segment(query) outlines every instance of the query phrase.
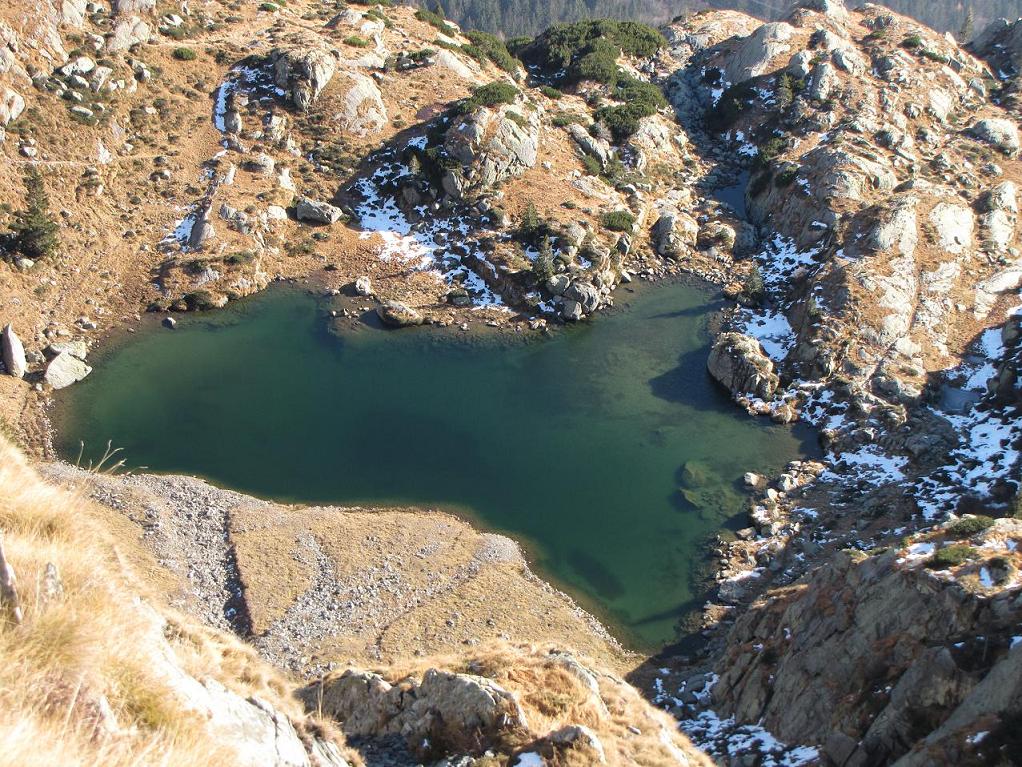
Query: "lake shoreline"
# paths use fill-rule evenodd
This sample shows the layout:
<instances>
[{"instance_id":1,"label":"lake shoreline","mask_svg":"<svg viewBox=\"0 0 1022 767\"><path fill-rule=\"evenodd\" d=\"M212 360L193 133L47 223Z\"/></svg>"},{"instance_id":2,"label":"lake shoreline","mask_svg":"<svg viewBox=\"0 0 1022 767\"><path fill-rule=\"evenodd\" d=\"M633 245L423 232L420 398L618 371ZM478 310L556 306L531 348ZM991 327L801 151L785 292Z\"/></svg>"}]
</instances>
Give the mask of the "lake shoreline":
<instances>
[{"instance_id":1,"label":"lake shoreline","mask_svg":"<svg viewBox=\"0 0 1022 767\"><path fill-rule=\"evenodd\" d=\"M471 349L488 348L489 344L488 337L492 337L494 343L501 344L520 339L531 347L537 340L545 344L547 339L540 339L537 333L512 333L506 330L483 327L481 331L468 333L449 328L425 329L387 331L387 336L356 334L363 338L379 338L385 344L400 338L420 334L437 339L452 339L459 344L462 337ZM545 578L557 582L558 578L543 565L541 557L536 555L534 546L527 536L521 535L488 521L479 513L473 510L471 514L460 514L471 524L477 528L485 530L498 530L503 534L509 534L523 542L523 547L529 553L529 561L540 568ZM630 294L628 302L619 302L617 310L602 315L587 326L594 327L623 312L627 312L632 301L640 299L648 290L669 287L662 285L638 286L634 294ZM295 290L315 298L317 307L317 324L322 325L324 320L330 320L328 307L331 299L317 296L315 290L300 286L280 286L286 290ZM101 366L108 355L116 353L121 343L128 342L137 337L133 334L124 334L112 345L107 345L101 349L97 358ZM599 605L587 599L576 589L567 589L570 594L591 613L599 614L604 622L608 616L599 609ZM704 585L698 588L705 593L704 587L712 584L712 577L707 566L698 581ZM685 285L689 288L696 286L702 289L706 286L693 279L672 281L673 284ZM719 309L715 308L712 314L704 315L707 322L718 323L722 321ZM225 319L215 323L220 327L236 325L237 320ZM576 331L584 334L588 332L585 327L564 329L569 335ZM256 492L254 495L287 500L284 496ZM155 317L153 332L172 333L181 331L162 330L155 328ZM642 651L647 652L656 651L656 647L645 645ZM727 409L737 418L747 418L733 413L733 406L728 404ZM214 480L218 484L230 487L238 485ZM222 317L220 311L207 316L211 318ZM200 319L200 315L194 315L188 318L196 322ZM699 362L697 366L701 376L703 363ZM701 290L702 296L713 295L705 290ZM242 488L244 492L251 494L251 488ZM701 543L700 548L705 551L708 545ZM323 499L327 500L340 500L343 504L348 501L340 499ZM427 507L436 506L436 503L426 503ZM707 543L712 540L712 536L707 536Z\"/></svg>"}]
</instances>

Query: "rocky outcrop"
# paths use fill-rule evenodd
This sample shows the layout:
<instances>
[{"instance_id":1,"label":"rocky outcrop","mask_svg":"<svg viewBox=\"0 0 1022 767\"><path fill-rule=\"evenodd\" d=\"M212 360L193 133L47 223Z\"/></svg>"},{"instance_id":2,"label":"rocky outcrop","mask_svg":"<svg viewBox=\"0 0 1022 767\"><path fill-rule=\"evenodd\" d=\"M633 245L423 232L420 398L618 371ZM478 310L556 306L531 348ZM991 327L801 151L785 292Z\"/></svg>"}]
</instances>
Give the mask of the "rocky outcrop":
<instances>
[{"instance_id":1,"label":"rocky outcrop","mask_svg":"<svg viewBox=\"0 0 1022 767\"><path fill-rule=\"evenodd\" d=\"M25 351L22 342L13 329L12 324L7 324L0 335L0 351L7 374L17 378L23 378L28 369Z\"/></svg>"},{"instance_id":2,"label":"rocky outcrop","mask_svg":"<svg viewBox=\"0 0 1022 767\"><path fill-rule=\"evenodd\" d=\"M722 713L762 724L784 741L821 744L830 763L844 765L890 764L910 751L902 765L960 763L969 735L1008 726L1022 711L1022 676L1017 675L1022 648L1012 646L1022 610L1017 594L1006 590L989 597L977 593L977 575L985 566L992 574L994 566L981 560L998 552L977 553L976 562L957 567L950 577L938 577L923 565L934 545L921 543L905 552L890 551L873 556L840 554L802 585L776 592L770 600L757 603L733 626L713 696ZM1022 522L1001 519L996 533L980 536L987 542L1022 536Z\"/></svg>"},{"instance_id":3,"label":"rocky outcrop","mask_svg":"<svg viewBox=\"0 0 1022 767\"><path fill-rule=\"evenodd\" d=\"M707 364L710 374L735 397L754 397L765 400L770 400L779 386L779 380L771 360L763 351L758 341L752 337L736 333L723 333L713 344Z\"/></svg>"},{"instance_id":4,"label":"rocky outcrop","mask_svg":"<svg viewBox=\"0 0 1022 767\"><path fill-rule=\"evenodd\" d=\"M337 677L328 677L303 691L302 696L309 710L318 711L340 722L348 738L401 736L413 752L466 753L476 755L482 754L481 744L495 744L512 737L528 728L524 715L513 695L492 681L483 677L429 669L420 681L409 679L393 686L377 673L347 671Z\"/></svg>"},{"instance_id":5,"label":"rocky outcrop","mask_svg":"<svg viewBox=\"0 0 1022 767\"><path fill-rule=\"evenodd\" d=\"M296 47L288 49L278 49L272 52L270 56L275 81L278 87L285 91L287 97L300 111L307 111L336 73L338 64L337 58L331 51L314 47Z\"/></svg>"},{"instance_id":6,"label":"rocky outcrop","mask_svg":"<svg viewBox=\"0 0 1022 767\"><path fill-rule=\"evenodd\" d=\"M521 175L536 164L540 138L539 112L534 112L527 119L507 108L499 109L480 108L464 118L448 131L444 145L447 154L461 164L460 171L452 171L444 180L444 190L456 197L467 196L488 189L508 179Z\"/></svg>"},{"instance_id":7,"label":"rocky outcrop","mask_svg":"<svg viewBox=\"0 0 1022 767\"><path fill-rule=\"evenodd\" d=\"M56 390L65 388L85 378L92 372L92 368L80 359L67 352L61 352L48 363L44 375L44 381Z\"/></svg>"},{"instance_id":8,"label":"rocky outcrop","mask_svg":"<svg viewBox=\"0 0 1022 767\"><path fill-rule=\"evenodd\" d=\"M424 321L422 314L415 309L399 301L387 301L376 308L376 312L381 321L392 327L403 327L419 325Z\"/></svg>"},{"instance_id":9,"label":"rocky outcrop","mask_svg":"<svg viewBox=\"0 0 1022 767\"><path fill-rule=\"evenodd\" d=\"M762 25L746 38L740 41L730 53L725 69L725 77L728 83L737 84L758 76L767 71L772 61L778 56L790 50L789 41L795 32L792 26L784 22L775 22Z\"/></svg>"}]
</instances>

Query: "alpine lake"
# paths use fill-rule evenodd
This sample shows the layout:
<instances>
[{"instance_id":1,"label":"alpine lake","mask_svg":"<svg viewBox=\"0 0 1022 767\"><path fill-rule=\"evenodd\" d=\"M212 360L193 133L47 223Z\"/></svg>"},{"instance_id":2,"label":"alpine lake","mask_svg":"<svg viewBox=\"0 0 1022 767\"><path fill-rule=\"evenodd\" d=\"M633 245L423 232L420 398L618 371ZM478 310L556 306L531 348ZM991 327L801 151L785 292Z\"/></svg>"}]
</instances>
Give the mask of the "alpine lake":
<instances>
[{"instance_id":1,"label":"alpine lake","mask_svg":"<svg viewBox=\"0 0 1022 767\"><path fill-rule=\"evenodd\" d=\"M110 442L133 470L201 476L217 485L289 503L421 506L455 512L484 528L508 534L523 545L533 569L598 616L626 646L649 652L677 642L681 620L696 613L707 597L714 535L748 525L742 474L779 472L788 461L817 454L815 435L806 427L781 426L746 415L706 373L710 323L719 305L703 287L677 283L618 289L615 308L577 326L554 328L550 335L417 327L392 331L366 325L338 329L323 301L298 288L277 286L217 312L181 315L175 330L164 329L153 316L138 333L114 340L92 356L93 375L60 394L53 414L58 452L67 460L95 461Z\"/></svg>"}]
</instances>

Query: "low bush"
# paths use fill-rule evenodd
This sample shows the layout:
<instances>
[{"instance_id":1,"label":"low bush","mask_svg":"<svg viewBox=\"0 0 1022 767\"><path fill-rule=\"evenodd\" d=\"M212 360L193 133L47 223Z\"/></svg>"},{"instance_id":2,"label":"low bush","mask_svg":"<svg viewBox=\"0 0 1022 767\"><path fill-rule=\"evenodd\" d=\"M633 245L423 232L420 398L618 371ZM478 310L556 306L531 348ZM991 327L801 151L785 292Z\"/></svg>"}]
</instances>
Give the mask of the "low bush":
<instances>
[{"instance_id":1,"label":"low bush","mask_svg":"<svg viewBox=\"0 0 1022 767\"><path fill-rule=\"evenodd\" d=\"M370 46L370 42L364 38L356 35L351 35L343 39L343 43L350 46L362 48Z\"/></svg>"},{"instance_id":2,"label":"low bush","mask_svg":"<svg viewBox=\"0 0 1022 767\"><path fill-rule=\"evenodd\" d=\"M927 568L940 570L961 565L970 559L974 556L974 550L969 546L961 544L956 544L939 549L934 553L926 563Z\"/></svg>"},{"instance_id":3,"label":"low bush","mask_svg":"<svg viewBox=\"0 0 1022 767\"><path fill-rule=\"evenodd\" d=\"M197 54L195 50L187 47L178 47L173 50L172 55L174 59L181 61L191 61L197 59Z\"/></svg>"},{"instance_id":4,"label":"low bush","mask_svg":"<svg viewBox=\"0 0 1022 767\"><path fill-rule=\"evenodd\" d=\"M630 232L634 226L635 220L634 216L630 213L626 211L612 211L602 215L601 220L602 225L607 229L611 231L626 232Z\"/></svg>"},{"instance_id":5,"label":"low bush","mask_svg":"<svg viewBox=\"0 0 1022 767\"><path fill-rule=\"evenodd\" d=\"M962 518L954 522L945 529L945 533L950 536L957 538L967 538L977 534L991 527L994 523L993 519L984 515L975 515Z\"/></svg>"},{"instance_id":6,"label":"low bush","mask_svg":"<svg viewBox=\"0 0 1022 767\"><path fill-rule=\"evenodd\" d=\"M495 81L486 85L476 88L471 96L461 102L458 111L463 114L467 114L481 107L493 107L501 105L514 103L520 94L519 90L511 84L505 81Z\"/></svg>"},{"instance_id":7,"label":"low bush","mask_svg":"<svg viewBox=\"0 0 1022 767\"><path fill-rule=\"evenodd\" d=\"M487 60L491 61L502 70L512 73L519 69L519 61L512 56L504 42L492 34L476 30L472 30L465 33L471 44L467 46L462 46L463 51L480 61Z\"/></svg>"},{"instance_id":8,"label":"low bush","mask_svg":"<svg viewBox=\"0 0 1022 767\"><path fill-rule=\"evenodd\" d=\"M547 97L556 100L562 98L564 94L558 89L548 85L540 86L540 92Z\"/></svg>"}]
</instances>

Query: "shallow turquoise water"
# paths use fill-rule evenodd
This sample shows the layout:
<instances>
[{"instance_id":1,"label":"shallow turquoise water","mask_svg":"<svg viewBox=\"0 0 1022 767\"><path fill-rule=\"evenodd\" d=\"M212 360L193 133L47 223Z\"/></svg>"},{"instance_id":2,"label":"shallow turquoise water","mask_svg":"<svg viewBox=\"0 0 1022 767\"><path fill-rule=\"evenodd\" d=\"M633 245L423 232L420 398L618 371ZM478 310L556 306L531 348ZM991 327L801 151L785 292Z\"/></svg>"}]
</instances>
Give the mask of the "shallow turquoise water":
<instances>
[{"instance_id":1,"label":"shallow turquoise water","mask_svg":"<svg viewBox=\"0 0 1022 767\"><path fill-rule=\"evenodd\" d=\"M83 439L87 456L100 453L110 439L132 466L204 476L216 483L261 496L296 502L424 504L455 508L524 542L537 569L604 617L623 642L648 649L674 640L679 617L703 603L698 572L707 561L708 541L723 527L739 525L745 501L738 484L744 471L773 471L802 454L804 433L748 417L733 405L706 375L707 320L714 307L703 291L679 284L617 294L620 309L586 325L558 330L552 338L482 338L421 327L393 332L368 328L331 335L315 299L292 289L273 289L216 314L183 316L175 332L153 327L104 353L89 379L63 392L56 415L61 453L74 460Z\"/></svg>"}]
</instances>

